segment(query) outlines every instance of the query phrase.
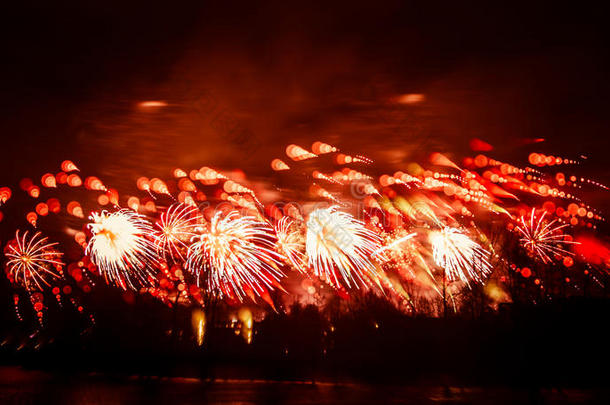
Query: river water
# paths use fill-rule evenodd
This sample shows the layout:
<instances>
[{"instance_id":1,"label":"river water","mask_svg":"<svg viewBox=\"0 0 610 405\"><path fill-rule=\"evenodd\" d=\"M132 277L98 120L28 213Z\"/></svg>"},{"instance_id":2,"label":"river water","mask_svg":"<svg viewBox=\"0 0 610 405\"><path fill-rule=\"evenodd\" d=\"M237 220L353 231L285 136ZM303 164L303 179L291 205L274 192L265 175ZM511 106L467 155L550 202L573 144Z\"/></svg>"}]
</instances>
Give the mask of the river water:
<instances>
[{"instance_id":1,"label":"river water","mask_svg":"<svg viewBox=\"0 0 610 405\"><path fill-rule=\"evenodd\" d=\"M351 383L337 383L327 382L218 379L212 382L193 378L167 378L134 376L117 378L92 374L81 376L56 376L41 372L25 370L18 367L0 368L0 405L46 404L94 405L145 404L149 405L200 404L380 404L384 403L421 404L505 404L548 403L567 404L608 403L608 390L545 389L541 390L512 389L501 387L462 387L374 385Z\"/></svg>"}]
</instances>

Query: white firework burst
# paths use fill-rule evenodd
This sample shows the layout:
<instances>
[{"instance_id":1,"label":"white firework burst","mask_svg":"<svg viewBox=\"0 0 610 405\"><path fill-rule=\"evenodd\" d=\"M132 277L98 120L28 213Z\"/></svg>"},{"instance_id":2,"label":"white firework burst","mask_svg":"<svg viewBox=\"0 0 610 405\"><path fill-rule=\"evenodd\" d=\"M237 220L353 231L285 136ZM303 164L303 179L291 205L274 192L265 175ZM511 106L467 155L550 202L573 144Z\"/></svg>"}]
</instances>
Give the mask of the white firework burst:
<instances>
[{"instance_id":1,"label":"white firework burst","mask_svg":"<svg viewBox=\"0 0 610 405\"><path fill-rule=\"evenodd\" d=\"M249 292L260 295L278 285L280 278L284 276L279 267L284 258L274 250L276 239L273 233L273 228L251 216L239 216L238 212L233 211L223 217L222 213L217 213L212 217L207 230L194 237L187 254L187 268L199 278L202 272L206 273L209 287L212 292L221 296L226 295L236 297L241 301Z\"/></svg>"},{"instance_id":2,"label":"white firework burst","mask_svg":"<svg viewBox=\"0 0 610 405\"><path fill-rule=\"evenodd\" d=\"M303 236L300 230L293 220L285 216L279 220L275 226L275 231L277 238L277 243L279 250L288 260L290 264L300 272L304 272L305 261L305 257L304 253L305 245Z\"/></svg>"},{"instance_id":3,"label":"white firework burst","mask_svg":"<svg viewBox=\"0 0 610 405\"><path fill-rule=\"evenodd\" d=\"M104 211L100 213L93 213L90 218L92 222L88 226L93 235L87 245L86 252L108 282L114 283L125 289L129 287L136 289L136 284L147 285L153 284L150 280L155 275L151 272L151 268L158 259L155 246L150 238L154 230L146 217L130 210L122 209L111 213Z\"/></svg>"},{"instance_id":4,"label":"white firework burst","mask_svg":"<svg viewBox=\"0 0 610 405\"><path fill-rule=\"evenodd\" d=\"M350 214L337 210L336 205L323 209L317 209L310 214L307 221L306 250L309 264L313 269L315 275L323 278L336 287L345 286L349 288L356 287L360 284L368 286L372 282L379 283L378 270L372 258L374 254L381 247L381 238L373 231L365 227L364 223L356 219Z\"/></svg>"},{"instance_id":5,"label":"white firework burst","mask_svg":"<svg viewBox=\"0 0 610 405\"><path fill-rule=\"evenodd\" d=\"M491 273L491 265L488 260L489 252L484 249L464 233L458 229L449 227L445 227L440 230L434 231L430 234L429 238L433 251L433 258L436 264L443 269L449 281L455 281L459 280L469 285L470 281L482 282L487 275Z\"/></svg>"}]
</instances>

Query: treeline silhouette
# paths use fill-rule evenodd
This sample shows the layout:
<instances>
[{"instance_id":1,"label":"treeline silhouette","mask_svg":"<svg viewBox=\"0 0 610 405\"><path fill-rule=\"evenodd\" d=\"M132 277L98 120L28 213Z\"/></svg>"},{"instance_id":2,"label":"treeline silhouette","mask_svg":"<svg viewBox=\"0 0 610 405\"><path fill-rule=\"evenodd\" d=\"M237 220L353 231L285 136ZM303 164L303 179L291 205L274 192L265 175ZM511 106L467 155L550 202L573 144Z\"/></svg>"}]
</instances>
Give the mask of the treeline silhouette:
<instances>
[{"instance_id":1,"label":"treeline silhouette","mask_svg":"<svg viewBox=\"0 0 610 405\"><path fill-rule=\"evenodd\" d=\"M121 375L176 376L207 378L244 378L334 380L362 380L378 383L415 384L495 384L517 386L599 386L605 384L605 374L599 371L610 359L607 348L608 334L606 322L610 301L602 298L570 297L537 304L503 304L495 311L450 313L443 317L407 314L384 298L371 293L358 295L350 300L348 311L341 299L330 300L325 306L294 304L276 313L255 314L250 344L240 333L240 321L228 321L236 309L220 302L208 308L203 346L197 346L191 318L193 307L177 306L171 309L146 296L137 295L128 305L119 291L109 289L103 294L92 295L88 305L96 315L96 323L93 327L76 311L50 309L46 327L37 333L34 323L13 321L5 312L0 330L2 362L61 373L98 372Z\"/></svg>"}]
</instances>

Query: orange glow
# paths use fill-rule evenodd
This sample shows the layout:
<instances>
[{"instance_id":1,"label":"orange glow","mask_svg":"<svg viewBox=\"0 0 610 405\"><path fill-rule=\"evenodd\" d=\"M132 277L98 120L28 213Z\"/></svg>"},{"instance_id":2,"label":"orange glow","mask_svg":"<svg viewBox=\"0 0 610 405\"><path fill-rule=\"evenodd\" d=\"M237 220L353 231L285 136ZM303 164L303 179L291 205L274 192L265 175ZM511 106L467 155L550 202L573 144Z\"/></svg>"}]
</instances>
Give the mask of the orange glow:
<instances>
[{"instance_id":1,"label":"orange glow","mask_svg":"<svg viewBox=\"0 0 610 405\"><path fill-rule=\"evenodd\" d=\"M289 170L290 168L286 163L281 160L276 158L277 159L273 159L271 163L271 166L274 171L278 171Z\"/></svg>"},{"instance_id":2,"label":"orange glow","mask_svg":"<svg viewBox=\"0 0 610 405\"><path fill-rule=\"evenodd\" d=\"M198 191L195 196L195 198L199 201L206 201L207 199L206 195L202 191Z\"/></svg>"},{"instance_id":3,"label":"orange glow","mask_svg":"<svg viewBox=\"0 0 610 405\"><path fill-rule=\"evenodd\" d=\"M104 191L107 189L106 188L98 177L90 176L86 178L84 183L86 188L90 190Z\"/></svg>"},{"instance_id":4,"label":"orange glow","mask_svg":"<svg viewBox=\"0 0 610 405\"><path fill-rule=\"evenodd\" d=\"M28 191L30 196L34 198L38 198L40 195L40 188L37 186L32 186Z\"/></svg>"},{"instance_id":5,"label":"orange glow","mask_svg":"<svg viewBox=\"0 0 610 405\"><path fill-rule=\"evenodd\" d=\"M189 178L194 181L200 179L201 177L201 175L198 170L191 170L189 173Z\"/></svg>"},{"instance_id":6,"label":"orange glow","mask_svg":"<svg viewBox=\"0 0 610 405\"><path fill-rule=\"evenodd\" d=\"M178 188L183 191L192 191L192 192L196 191L196 187L194 183L188 178L186 177L182 177L178 182Z\"/></svg>"},{"instance_id":7,"label":"orange glow","mask_svg":"<svg viewBox=\"0 0 610 405\"><path fill-rule=\"evenodd\" d=\"M174 169L173 174L175 178L180 178L187 177L187 173L183 170L179 168L175 168L177 169Z\"/></svg>"},{"instance_id":8,"label":"orange glow","mask_svg":"<svg viewBox=\"0 0 610 405\"><path fill-rule=\"evenodd\" d=\"M224 183L223 188L227 193L234 193L238 192L238 188L237 190L238 185L236 185L233 181L229 180Z\"/></svg>"},{"instance_id":9,"label":"orange glow","mask_svg":"<svg viewBox=\"0 0 610 405\"><path fill-rule=\"evenodd\" d=\"M599 240L593 237L585 236L587 237L579 237L575 240L580 244L575 245L576 254L582 255L584 259L594 264L599 265L610 260L610 248Z\"/></svg>"},{"instance_id":10,"label":"orange glow","mask_svg":"<svg viewBox=\"0 0 610 405\"><path fill-rule=\"evenodd\" d=\"M150 212L156 212L156 206L154 202L149 200L144 205L145 210L149 211Z\"/></svg>"},{"instance_id":11,"label":"orange glow","mask_svg":"<svg viewBox=\"0 0 610 405\"><path fill-rule=\"evenodd\" d=\"M118 205L119 199L119 194L117 190L115 189L109 189L106 194L108 196L110 203L112 203L114 205Z\"/></svg>"},{"instance_id":12,"label":"orange glow","mask_svg":"<svg viewBox=\"0 0 610 405\"><path fill-rule=\"evenodd\" d=\"M140 203L140 202L139 198L135 196L132 196L128 198L127 203L128 207L135 211L138 211Z\"/></svg>"},{"instance_id":13,"label":"orange glow","mask_svg":"<svg viewBox=\"0 0 610 405\"><path fill-rule=\"evenodd\" d=\"M430 162L434 165L450 167L460 170L460 168L453 162L444 155L440 153L436 152L431 154L430 158Z\"/></svg>"},{"instance_id":14,"label":"orange glow","mask_svg":"<svg viewBox=\"0 0 610 405\"><path fill-rule=\"evenodd\" d=\"M294 204L290 203L289 203L285 205L283 210L285 215L287 215L295 219L302 220L303 218L300 211L298 206Z\"/></svg>"},{"instance_id":15,"label":"orange glow","mask_svg":"<svg viewBox=\"0 0 610 405\"><path fill-rule=\"evenodd\" d=\"M567 210L569 214L573 216L577 215L579 208L577 204L573 203L571 203L570 205L569 203Z\"/></svg>"},{"instance_id":16,"label":"orange glow","mask_svg":"<svg viewBox=\"0 0 610 405\"><path fill-rule=\"evenodd\" d=\"M154 178L150 180L150 188L155 192L161 194L169 194L169 191L166 184L162 180L157 178Z\"/></svg>"},{"instance_id":17,"label":"orange glow","mask_svg":"<svg viewBox=\"0 0 610 405\"><path fill-rule=\"evenodd\" d=\"M299 161L317 157L318 156L297 145L292 144L286 147L286 155L295 161Z\"/></svg>"},{"instance_id":18,"label":"orange glow","mask_svg":"<svg viewBox=\"0 0 610 405\"><path fill-rule=\"evenodd\" d=\"M328 144L318 141L317 141L313 143L312 148L313 153L318 155L323 154L331 153L332 152L336 152L337 150L336 148Z\"/></svg>"},{"instance_id":19,"label":"orange glow","mask_svg":"<svg viewBox=\"0 0 610 405\"><path fill-rule=\"evenodd\" d=\"M552 213L555 211L555 204L551 201L547 201L543 204L542 208L547 211L547 212Z\"/></svg>"},{"instance_id":20,"label":"orange glow","mask_svg":"<svg viewBox=\"0 0 610 405\"><path fill-rule=\"evenodd\" d=\"M37 204L35 209L38 215L43 216L44 216L48 215L49 212L49 208L47 204L45 203L40 203L38 204Z\"/></svg>"},{"instance_id":21,"label":"orange glow","mask_svg":"<svg viewBox=\"0 0 610 405\"><path fill-rule=\"evenodd\" d=\"M470 148L474 151L489 151L493 150L493 146L486 142L476 138L472 138L470 142Z\"/></svg>"},{"instance_id":22,"label":"orange glow","mask_svg":"<svg viewBox=\"0 0 610 405\"><path fill-rule=\"evenodd\" d=\"M55 213L55 214L59 213L61 209L61 205L58 199L54 198L51 198L47 200L47 204L49 208L50 212Z\"/></svg>"},{"instance_id":23,"label":"orange glow","mask_svg":"<svg viewBox=\"0 0 610 405\"><path fill-rule=\"evenodd\" d=\"M65 172L60 172L55 175L57 183L60 184L66 184L68 176L67 175Z\"/></svg>"},{"instance_id":24,"label":"orange glow","mask_svg":"<svg viewBox=\"0 0 610 405\"><path fill-rule=\"evenodd\" d=\"M37 222L38 215L34 212L30 212L26 214L26 219L31 225L35 227Z\"/></svg>"},{"instance_id":25,"label":"orange glow","mask_svg":"<svg viewBox=\"0 0 610 405\"><path fill-rule=\"evenodd\" d=\"M141 177L137 179L136 184L137 188L141 190L146 191L150 190L150 183L148 178L144 177Z\"/></svg>"},{"instance_id":26,"label":"orange glow","mask_svg":"<svg viewBox=\"0 0 610 405\"><path fill-rule=\"evenodd\" d=\"M215 170L208 167L202 167L199 171L198 179L205 184L211 185L219 183L219 179L226 179L226 177L220 173Z\"/></svg>"},{"instance_id":27,"label":"orange glow","mask_svg":"<svg viewBox=\"0 0 610 405\"><path fill-rule=\"evenodd\" d=\"M66 209L69 214L80 218L84 218L84 214L79 202L75 201L70 201L67 205Z\"/></svg>"},{"instance_id":28,"label":"orange glow","mask_svg":"<svg viewBox=\"0 0 610 405\"><path fill-rule=\"evenodd\" d=\"M74 187L78 187L82 185L82 181L80 177L76 174L70 174L69 176L68 174L67 182L69 186Z\"/></svg>"},{"instance_id":29,"label":"orange glow","mask_svg":"<svg viewBox=\"0 0 610 405\"><path fill-rule=\"evenodd\" d=\"M196 205L192 196L191 193L183 191L181 191L178 195L178 201L185 204L190 205Z\"/></svg>"},{"instance_id":30,"label":"orange glow","mask_svg":"<svg viewBox=\"0 0 610 405\"><path fill-rule=\"evenodd\" d=\"M411 105L420 103L424 101L425 99L425 95L423 94L414 93L410 93L408 94L404 94L398 97L397 100L398 103L403 104Z\"/></svg>"},{"instance_id":31,"label":"orange glow","mask_svg":"<svg viewBox=\"0 0 610 405\"><path fill-rule=\"evenodd\" d=\"M109 197L105 194L102 194L98 196L97 200L99 205L103 206L107 205L110 201Z\"/></svg>"},{"instance_id":32,"label":"orange glow","mask_svg":"<svg viewBox=\"0 0 610 405\"><path fill-rule=\"evenodd\" d=\"M79 171L78 167L71 161L70 160L66 160L61 163L61 170L64 172Z\"/></svg>"},{"instance_id":33,"label":"orange glow","mask_svg":"<svg viewBox=\"0 0 610 405\"><path fill-rule=\"evenodd\" d=\"M379 177L379 184L383 187L387 187L395 182L395 179L386 174L383 175Z\"/></svg>"},{"instance_id":34,"label":"orange glow","mask_svg":"<svg viewBox=\"0 0 610 405\"><path fill-rule=\"evenodd\" d=\"M533 165L539 165L539 164L541 160L541 155L540 155L537 153L531 153L528 158L529 163Z\"/></svg>"},{"instance_id":35,"label":"orange glow","mask_svg":"<svg viewBox=\"0 0 610 405\"><path fill-rule=\"evenodd\" d=\"M48 174L44 174L41 178L41 182L44 187L53 188L57 186L56 183L56 179L54 175L50 173L46 173Z\"/></svg>"},{"instance_id":36,"label":"orange glow","mask_svg":"<svg viewBox=\"0 0 610 405\"><path fill-rule=\"evenodd\" d=\"M8 187L1 187L0 190L0 204L6 203L11 197L12 196L12 192L10 188Z\"/></svg>"},{"instance_id":37,"label":"orange glow","mask_svg":"<svg viewBox=\"0 0 610 405\"><path fill-rule=\"evenodd\" d=\"M474 160L475 165L480 168L484 167L488 165L488 158L485 156L481 154L479 155L477 155Z\"/></svg>"},{"instance_id":38,"label":"orange glow","mask_svg":"<svg viewBox=\"0 0 610 405\"><path fill-rule=\"evenodd\" d=\"M168 104L164 101L154 100L151 100L147 101L143 101L139 103L138 102L138 107L145 109L149 109L160 108L168 106Z\"/></svg>"},{"instance_id":39,"label":"orange glow","mask_svg":"<svg viewBox=\"0 0 610 405\"><path fill-rule=\"evenodd\" d=\"M370 208L380 208L380 206L376 199L370 196L366 196L364 200L365 205Z\"/></svg>"},{"instance_id":40,"label":"orange glow","mask_svg":"<svg viewBox=\"0 0 610 405\"><path fill-rule=\"evenodd\" d=\"M29 178L24 178L22 179L21 179L19 184L21 189L27 192L33 185L33 183L31 179Z\"/></svg>"}]
</instances>

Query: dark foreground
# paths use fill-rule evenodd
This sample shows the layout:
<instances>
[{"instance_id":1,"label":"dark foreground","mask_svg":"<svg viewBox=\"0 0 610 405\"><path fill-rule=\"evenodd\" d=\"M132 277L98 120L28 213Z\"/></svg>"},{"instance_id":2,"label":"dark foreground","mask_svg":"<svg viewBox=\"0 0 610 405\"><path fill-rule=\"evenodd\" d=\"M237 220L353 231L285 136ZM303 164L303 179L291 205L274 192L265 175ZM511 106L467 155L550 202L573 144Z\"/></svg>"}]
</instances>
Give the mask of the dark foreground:
<instances>
[{"instance_id":1,"label":"dark foreground","mask_svg":"<svg viewBox=\"0 0 610 405\"><path fill-rule=\"evenodd\" d=\"M409 386L374 384L291 381L219 379L214 381L191 378L166 378L137 376L114 378L95 374L76 376L54 376L47 373L25 370L18 367L0 367L0 404L68 404L72 405L157 404L333 404L401 403L410 404L544 404L548 403L563 404L608 403L610 397L608 389L533 389L494 387L455 387L434 385Z\"/></svg>"},{"instance_id":2,"label":"dark foreground","mask_svg":"<svg viewBox=\"0 0 610 405\"><path fill-rule=\"evenodd\" d=\"M461 403L482 404L610 403L606 366L610 360L607 343L609 337L605 321L610 310L608 300L571 299L546 305L507 308L471 319L456 316L445 319L407 316L382 305L386 301L368 301L361 311L357 308L328 320L315 306L293 307L289 313L272 314L253 324L251 340L247 342L239 329L223 327L221 322L206 330L204 342L199 347L192 333L190 308L177 307L170 309L145 301L114 307L108 304L95 306L96 328L81 327L69 318L62 323L64 311L49 319L48 326L40 331L26 329L27 323L18 324L2 323L6 328L0 341L0 404L128 404L307 403Z\"/></svg>"}]
</instances>

